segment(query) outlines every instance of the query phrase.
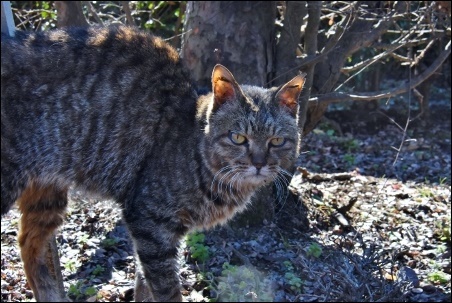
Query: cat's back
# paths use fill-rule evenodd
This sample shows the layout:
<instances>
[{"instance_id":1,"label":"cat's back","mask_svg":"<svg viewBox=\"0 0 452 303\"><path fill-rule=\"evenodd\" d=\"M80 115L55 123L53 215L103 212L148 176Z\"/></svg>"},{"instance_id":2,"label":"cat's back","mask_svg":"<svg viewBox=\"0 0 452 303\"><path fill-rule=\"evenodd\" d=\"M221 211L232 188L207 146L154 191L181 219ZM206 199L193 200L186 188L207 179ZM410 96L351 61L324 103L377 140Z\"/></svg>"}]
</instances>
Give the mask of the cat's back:
<instances>
[{"instance_id":1,"label":"cat's back","mask_svg":"<svg viewBox=\"0 0 452 303\"><path fill-rule=\"evenodd\" d=\"M135 28L119 25L104 27L73 28L34 33L17 31L14 38L2 34L1 51L1 87L2 121L11 117L27 118L28 125L35 118L44 113L49 116L65 114L59 119L86 119L88 111L96 114L96 119L113 113L113 118L123 118L131 120L145 113L147 117L159 120L166 115L170 116L177 112L181 118L193 119L196 109L196 94L192 86L188 72L183 68L176 50L160 38ZM16 123L24 120L16 119Z\"/></svg>"},{"instance_id":2,"label":"cat's back","mask_svg":"<svg viewBox=\"0 0 452 303\"><path fill-rule=\"evenodd\" d=\"M179 60L177 52L160 38L135 28L121 25L113 25L106 27L95 26L91 27L74 27L37 32L25 31L16 31L14 38L2 33L2 67L24 66L32 62L41 62L42 66L36 66L36 70L49 67L54 67L58 60L62 60L71 67L78 67L81 59L90 61L81 66L88 68L87 72L91 72L104 63L113 59L129 65L156 64L176 64ZM91 66L87 64L93 62L97 63ZM122 56L117 55L122 52Z\"/></svg>"},{"instance_id":3,"label":"cat's back","mask_svg":"<svg viewBox=\"0 0 452 303\"><path fill-rule=\"evenodd\" d=\"M2 164L9 163L11 167L36 174L56 175L79 182L87 179L90 184L106 183L110 187L120 187L126 175L132 175L144 158L157 150L153 148L156 142L177 142L195 127L196 97L188 72L183 68L176 51L160 38L130 27L122 26L77 28L36 33L17 32L14 38L2 36L1 49L1 112Z\"/></svg>"},{"instance_id":4,"label":"cat's back","mask_svg":"<svg viewBox=\"0 0 452 303\"><path fill-rule=\"evenodd\" d=\"M2 96L9 93L11 87L15 95L21 92L38 95L47 89L47 96L52 93L51 85L61 91L70 81L80 91L85 92L88 99L94 93L99 86L113 90L118 97L127 93L132 93L138 89L145 90L158 81L159 86L155 85L154 94L174 89L174 83L181 82L179 87L184 88L190 86L187 74L183 72L177 52L160 38L131 27L117 25L108 27L71 28L64 30L55 30L37 33L16 31L16 36L12 38L2 35L1 56ZM14 87L15 83L20 83L20 87ZM47 87L40 87L45 83Z\"/></svg>"}]
</instances>

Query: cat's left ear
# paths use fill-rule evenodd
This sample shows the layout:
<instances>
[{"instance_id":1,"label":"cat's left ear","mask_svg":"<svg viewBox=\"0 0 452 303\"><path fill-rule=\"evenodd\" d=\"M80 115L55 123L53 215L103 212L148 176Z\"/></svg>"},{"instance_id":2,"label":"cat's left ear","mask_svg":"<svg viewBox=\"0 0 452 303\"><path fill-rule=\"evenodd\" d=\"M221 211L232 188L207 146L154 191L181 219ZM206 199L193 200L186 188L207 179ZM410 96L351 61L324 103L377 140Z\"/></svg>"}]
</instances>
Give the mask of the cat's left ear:
<instances>
[{"instance_id":1,"label":"cat's left ear","mask_svg":"<svg viewBox=\"0 0 452 303\"><path fill-rule=\"evenodd\" d=\"M215 111L222 105L227 102L237 100L242 93L240 88L238 84L230 71L222 65L218 64L213 68L212 79L212 88L214 99L213 110Z\"/></svg>"},{"instance_id":2,"label":"cat's left ear","mask_svg":"<svg viewBox=\"0 0 452 303\"><path fill-rule=\"evenodd\" d=\"M298 99L302 90L305 80L306 74L300 74L282 86L279 90L276 95L276 100L280 106L284 106L288 108L294 117L297 113L298 103Z\"/></svg>"}]
</instances>

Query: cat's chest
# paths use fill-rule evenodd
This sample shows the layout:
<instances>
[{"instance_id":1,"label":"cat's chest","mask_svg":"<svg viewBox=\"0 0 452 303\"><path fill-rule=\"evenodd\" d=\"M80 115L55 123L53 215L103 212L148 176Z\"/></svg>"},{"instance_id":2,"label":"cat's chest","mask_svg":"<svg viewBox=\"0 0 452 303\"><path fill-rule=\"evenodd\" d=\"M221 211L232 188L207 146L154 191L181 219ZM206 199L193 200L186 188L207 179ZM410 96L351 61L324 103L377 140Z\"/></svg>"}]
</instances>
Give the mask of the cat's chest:
<instances>
[{"instance_id":1,"label":"cat's chest","mask_svg":"<svg viewBox=\"0 0 452 303\"><path fill-rule=\"evenodd\" d=\"M233 203L229 201L227 202L223 201L220 203L209 198L205 198L201 206L198 205L197 207L184 209L179 211L178 215L183 225L189 229L195 229L202 228L207 229L217 225L223 224L233 217L237 213L242 211L248 203L249 199L244 199L239 203Z\"/></svg>"}]
</instances>

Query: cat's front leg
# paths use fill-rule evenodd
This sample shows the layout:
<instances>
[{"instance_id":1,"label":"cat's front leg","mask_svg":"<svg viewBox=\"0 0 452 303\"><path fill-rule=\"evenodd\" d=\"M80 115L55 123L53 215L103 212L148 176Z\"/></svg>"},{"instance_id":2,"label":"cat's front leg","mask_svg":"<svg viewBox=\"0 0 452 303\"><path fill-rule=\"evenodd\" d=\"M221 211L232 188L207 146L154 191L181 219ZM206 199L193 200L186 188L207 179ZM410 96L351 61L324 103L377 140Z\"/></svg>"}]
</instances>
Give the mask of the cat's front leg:
<instances>
[{"instance_id":1,"label":"cat's front leg","mask_svg":"<svg viewBox=\"0 0 452 303\"><path fill-rule=\"evenodd\" d=\"M183 235L166 226L171 220L165 222L159 221L158 224L153 220L148 217L136 218L136 216L124 216L134 242L136 254L138 258L137 263L135 293L135 301L178 302L182 301L180 282L178 275L177 257L179 241Z\"/></svg>"},{"instance_id":2,"label":"cat's front leg","mask_svg":"<svg viewBox=\"0 0 452 303\"><path fill-rule=\"evenodd\" d=\"M155 300L153 295L149 287L138 261L138 256L137 259L137 265L135 275L135 283L134 296L135 302L159 302L159 300ZM177 297L172 300L177 302L181 300L176 296ZM183 297L182 298L182 302L186 302Z\"/></svg>"},{"instance_id":3,"label":"cat's front leg","mask_svg":"<svg viewBox=\"0 0 452 303\"><path fill-rule=\"evenodd\" d=\"M138 256L136 256L136 262L135 281L134 296L135 302L153 302L154 300L153 296L148 285L144 275L141 269L141 265L140 265Z\"/></svg>"}]
</instances>

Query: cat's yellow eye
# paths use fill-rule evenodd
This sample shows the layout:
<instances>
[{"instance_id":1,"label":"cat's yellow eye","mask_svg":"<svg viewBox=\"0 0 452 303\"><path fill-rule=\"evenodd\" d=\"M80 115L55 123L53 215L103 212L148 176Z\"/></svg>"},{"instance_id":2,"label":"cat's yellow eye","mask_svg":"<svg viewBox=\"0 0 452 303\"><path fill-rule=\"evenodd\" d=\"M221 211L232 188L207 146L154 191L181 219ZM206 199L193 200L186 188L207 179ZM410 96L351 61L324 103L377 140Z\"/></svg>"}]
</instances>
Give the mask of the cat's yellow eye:
<instances>
[{"instance_id":1,"label":"cat's yellow eye","mask_svg":"<svg viewBox=\"0 0 452 303\"><path fill-rule=\"evenodd\" d=\"M284 145L286 141L285 138L281 137L274 137L276 138L272 138L270 141L271 146L278 147L282 146Z\"/></svg>"},{"instance_id":2,"label":"cat's yellow eye","mask_svg":"<svg viewBox=\"0 0 452 303\"><path fill-rule=\"evenodd\" d=\"M238 133L232 132L230 132L229 135L230 140L234 143L234 144L239 145L243 144L247 142L247 138L245 136Z\"/></svg>"}]
</instances>

